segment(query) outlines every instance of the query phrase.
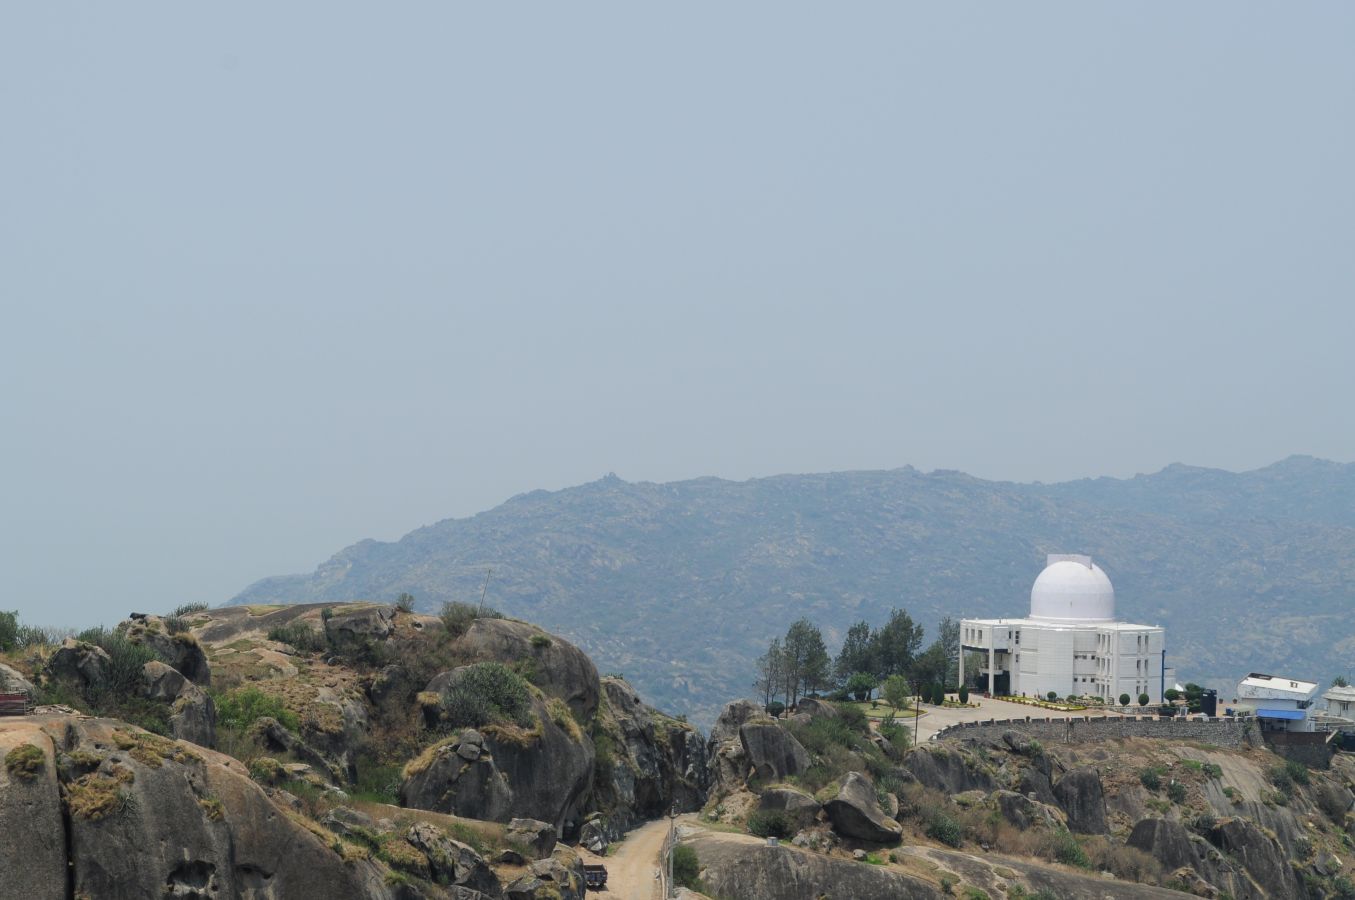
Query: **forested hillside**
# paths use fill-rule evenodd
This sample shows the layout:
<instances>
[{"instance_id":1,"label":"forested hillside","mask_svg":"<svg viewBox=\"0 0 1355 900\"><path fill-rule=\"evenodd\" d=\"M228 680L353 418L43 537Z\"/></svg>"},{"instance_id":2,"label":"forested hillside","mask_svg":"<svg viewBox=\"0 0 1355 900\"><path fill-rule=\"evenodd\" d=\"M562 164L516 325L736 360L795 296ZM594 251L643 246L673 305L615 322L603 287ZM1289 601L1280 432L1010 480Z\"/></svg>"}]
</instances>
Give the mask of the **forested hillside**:
<instances>
[{"instance_id":1,"label":"forested hillside","mask_svg":"<svg viewBox=\"0 0 1355 900\"><path fill-rule=\"evenodd\" d=\"M393 598L407 591L428 611L449 599L476 600L491 568L488 602L508 614L537 622L579 643L605 671L623 672L656 704L708 723L724 700L749 693L755 657L802 614L821 625L832 653L853 621L883 622L892 606L904 607L933 634L941 616L1022 614L1047 552L1089 552L1112 576L1122 617L1167 625L1169 657L1182 678L1223 686L1249 670L1280 670L1324 680L1345 669L1355 649L1355 466L1295 457L1260 470L1240 474L1175 465L1153 475L1041 485L989 482L954 472L889 471L779 476L739 482L708 478L668 484L630 483L615 477L555 492L532 491L485 513L419 528L394 543L362 541L336 554L311 574L267 578L245 589L232 603L264 603Z\"/></svg>"}]
</instances>

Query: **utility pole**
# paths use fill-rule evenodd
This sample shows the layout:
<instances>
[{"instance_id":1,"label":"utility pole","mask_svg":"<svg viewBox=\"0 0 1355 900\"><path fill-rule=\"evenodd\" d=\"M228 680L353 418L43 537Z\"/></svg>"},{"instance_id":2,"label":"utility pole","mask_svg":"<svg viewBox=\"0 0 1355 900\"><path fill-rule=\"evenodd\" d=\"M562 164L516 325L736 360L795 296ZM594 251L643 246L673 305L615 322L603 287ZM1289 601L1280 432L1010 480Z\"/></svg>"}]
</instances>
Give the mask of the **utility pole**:
<instances>
[{"instance_id":1,"label":"utility pole","mask_svg":"<svg viewBox=\"0 0 1355 900\"><path fill-rule=\"evenodd\" d=\"M920 716L920 683L914 683L915 699L915 731L913 744L915 748L918 743L919 726Z\"/></svg>"},{"instance_id":2,"label":"utility pole","mask_svg":"<svg viewBox=\"0 0 1355 900\"><path fill-rule=\"evenodd\" d=\"M485 600L487 589L492 573L492 567L488 567L486 572L486 576L482 588L482 593L479 605L478 614L483 618L485 607Z\"/></svg>"}]
</instances>

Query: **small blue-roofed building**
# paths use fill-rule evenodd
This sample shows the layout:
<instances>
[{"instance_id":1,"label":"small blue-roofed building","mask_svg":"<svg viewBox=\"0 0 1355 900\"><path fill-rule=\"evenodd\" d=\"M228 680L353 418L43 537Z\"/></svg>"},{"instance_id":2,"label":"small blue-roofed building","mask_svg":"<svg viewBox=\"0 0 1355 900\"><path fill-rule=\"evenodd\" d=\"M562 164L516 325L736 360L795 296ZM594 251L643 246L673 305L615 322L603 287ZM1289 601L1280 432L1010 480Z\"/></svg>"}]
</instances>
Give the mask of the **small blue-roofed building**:
<instances>
[{"instance_id":1,"label":"small blue-roofed building","mask_svg":"<svg viewBox=\"0 0 1355 900\"><path fill-rule=\"evenodd\" d=\"M1251 673L1240 682L1237 691L1237 709L1256 716L1263 730L1276 731L1309 732L1314 730L1314 722L1310 712L1319 687L1314 683L1261 673Z\"/></svg>"}]
</instances>

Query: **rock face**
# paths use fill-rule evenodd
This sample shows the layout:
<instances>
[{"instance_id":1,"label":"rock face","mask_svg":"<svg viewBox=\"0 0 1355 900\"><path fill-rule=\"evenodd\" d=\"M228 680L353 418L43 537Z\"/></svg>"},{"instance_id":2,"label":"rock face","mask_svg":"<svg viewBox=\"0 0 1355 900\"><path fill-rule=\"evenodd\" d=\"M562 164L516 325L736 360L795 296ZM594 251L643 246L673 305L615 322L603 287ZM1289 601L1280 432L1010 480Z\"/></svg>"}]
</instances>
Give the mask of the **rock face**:
<instances>
[{"instance_id":1,"label":"rock face","mask_svg":"<svg viewBox=\"0 0 1355 900\"><path fill-rule=\"evenodd\" d=\"M747 721L739 728L739 737L743 752L756 777L766 780L780 780L799 774L808 769L810 762L809 754L790 732L773 719Z\"/></svg>"},{"instance_id":2,"label":"rock face","mask_svg":"<svg viewBox=\"0 0 1355 900\"><path fill-rule=\"evenodd\" d=\"M515 817L542 817L560 833L582 822L583 805L593 787L594 748L585 735L572 735L554 722L541 699L533 698L533 711L538 733L527 736L489 726L481 730L467 729L427 751L420 759L406 767L406 777L399 791L403 805L475 818L506 822Z\"/></svg>"},{"instance_id":3,"label":"rock face","mask_svg":"<svg viewBox=\"0 0 1355 900\"><path fill-rule=\"evenodd\" d=\"M748 700L738 700L725 705L710 732L707 744L707 784L711 793L717 796L724 796L738 789L743 785L748 769L740 738L740 729L745 722L764 714L760 707Z\"/></svg>"},{"instance_id":4,"label":"rock face","mask_svg":"<svg viewBox=\"0 0 1355 900\"><path fill-rule=\"evenodd\" d=\"M855 772L850 772L840 781L836 795L823 806L835 832L842 836L875 843L890 843L898 841L903 833L899 823L885 815L878 802L873 785L863 776Z\"/></svg>"},{"instance_id":5,"label":"rock face","mask_svg":"<svg viewBox=\"0 0 1355 900\"><path fill-rule=\"evenodd\" d=\"M702 866L702 879L710 895L719 897L774 898L778 900L817 900L822 897L868 900L939 900L944 896L933 884L899 871L803 851L784 845L772 847L761 844L730 843L708 838L699 838L692 842Z\"/></svg>"},{"instance_id":6,"label":"rock face","mask_svg":"<svg viewBox=\"0 0 1355 900\"><path fill-rule=\"evenodd\" d=\"M1106 834L1108 829L1102 785L1099 775L1094 769L1080 768L1067 773L1055 785L1053 791L1059 805L1067 815L1069 830L1083 834Z\"/></svg>"},{"instance_id":7,"label":"rock face","mask_svg":"<svg viewBox=\"0 0 1355 900\"><path fill-rule=\"evenodd\" d=\"M1301 896L1298 878L1278 843L1264 833L1254 824L1244 819L1237 818L1219 822L1211 832L1210 841L1224 853L1239 863L1269 897L1292 897Z\"/></svg>"},{"instance_id":8,"label":"rock face","mask_svg":"<svg viewBox=\"0 0 1355 900\"><path fill-rule=\"evenodd\" d=\"M34 685L18 671L7 665L0 664L0 691L27 693L31 698L35 693Z\"/></svg>"},{"instance_id":9,"label":"rock face","mask_svg":"<svg viewBox=\"0 0 1355 900\"><path fill-rule=\"evenodd\" d=\"M1031 799L1025 795L1009 791L998 791L991 795L1004 819L1021 830L1025 830L1036 825L1054 828L1065 824L1065 818L1062 812L1056 807Z\"/></svg>"},{"instance_id":10,"label":"rock face","mask_svg":"<svg viewBox=\"0 0 1355 900\"><path fill-rule=\"evenodd\" d=\"M499 896L501 885L498 878L482 857L467 845L449 838L428 823L416 823L407 831L406 840L428 857L432 873L436 881L493 897Z\"/></svg>"},{"instance_id":11,"label":"rock face","mask_svg":"<svg viewBox=\"0 0 1355 900\"><path fill-rule=\"evenodd\" d=\"M552 825L538 820L523 818L515 818L510 821L505 836L509 843L518 849L527 859L538 860L550 857L557 843L555 830Z\"/></svg>"},{"instance_id":12,"label":"rock face","mask_svg":"<svg viewBox=\"0 0 1355 900\"><path fill-rule=\"evenodd\" d=\"M187 679L176 669L153 659L143 667L144 694L147 698L173 704L169 722L172 735L177 739L184 740L206 747L213 747L215 743L215 708L212 700L201 688Z\"/></svg>"},{"instance_id":13,"label":"rock face","mask_svg":"<svg viewBox=\"0 0 1355 900\"><path fill-rule=\"evenodd\" d=\"M629 828L637 821L665 815L676 805L679 811L694 811L705 802L707 787L706 746L700 734L694 727L666 716L642 703L639 697L624 680L609 677L602 680L603 702L599 712L604 730L611 742L612 763L596 786L596 806L617 818L617 810L628 810L627 821L613 821L613 825L623 829Z\"/></svg>"},{"instance_id":14,"label":"rock face","mask_svg":"<svg viewBox=\"0 0 1355 900\"><path fill-rule=\"evenodd\" d=\"M958 794L974 790L979 790L988 793L997 787L989 775L968 765L964 756L952 747L944 746L929 746L912 749L904 758L904 765L922 785L950 794Z\"/></svg>"},{"instance_id":15,"label":"rock face","mask_svg":"<svg viewBox=\"0 0 1355 900\"><path fill-rule=\"evenodd\" d=\"M597 709L600 695L600 682L597 670L591 660L575 646L532 625L502 619L482 618L474 621L465 634L458 639L457 648L470 662L531 660L535 673L532 681L548 695L565 701L579 721L590 720Z\"/></svg>"},{"instance_id":16,"label":"rock face","mask_svg":"<svg viewBox=\"0 0 1355 900\"><path fill-rule=\"evenodd\" d=\"M1137 823L1126 840L1127 845L1153 856L1163 867L1164 871L1173 871L1184 867L1195 868L1199 861L1192 847L1190 833L1178 821L1156 818L1142 820Z\"/></svg>"},{"instance_id":17,"label":"rock face","mask_svg":"<svg viewBox=\"0 0 1355 900\"><path fill-rule=\"evenodd\" d=\"M104 679L111 661L107 653L101 647L67 637L49 659L46 666L48 676L59 681L72 681L86 687L96 684Z\"/></svg>"},{"instance_id":18,"label":"rock face","mask_svg":"<svg viewBox=\"0 0 1355 900\"><path fill-rule=\"evenodd\" d=\"M776 787L764 791L760 794L758 809L765 811L779 811L812 819L820 808L820 804L810 795L797 789L788 787Z\"/></svg>"},{"instance_id":19,"label":"rock face","mask_svg":"<svg viewBox=\"0 0 1355 900\"><path fill-rule=\"evenodd\" d=\"M111 720L47 717L17 725L0 722L0 747L20 740L38 747L44 758L41 771L19 783L12 780L0 791L0 859L24 859L23 867L5 868L5 896L62 897L69 895L115 900L150 897L255 898L259 900L297 896L396 898L385 882L385 868L366 860L345 862L321 840L274 805L244 773L241 763L201 748L161 738ZM15 877L34 881L12 894Z\"/></svg>"},{"instance_id":20,"label":"rock face","mask_svg":"<svg viewBox=\"0 0 1355 900\"><path fill-rule=\"evenodd\" d=\"M0 720L0 773L0 864L5 868L0 883L0 896L37 900L64 900L66 896L66 848L62 826L62 805L55 763L55 748L51 739L33 720ZM29 759L22 767L9 763L26 755Z\"/></svg>"},{"instance_id":21,"label":"rock face","mask_svg":"<svg viewBox=\"0 0 1355 900\"><path fill-rule=\"evenodd\" d=\"M395 614L394 607L382 605L355 607L335 607L334 614L324 621L325 635L332 646L344 652L360 651L371 643L384 641L391 635Z\"/></svg>"}]
</instances>

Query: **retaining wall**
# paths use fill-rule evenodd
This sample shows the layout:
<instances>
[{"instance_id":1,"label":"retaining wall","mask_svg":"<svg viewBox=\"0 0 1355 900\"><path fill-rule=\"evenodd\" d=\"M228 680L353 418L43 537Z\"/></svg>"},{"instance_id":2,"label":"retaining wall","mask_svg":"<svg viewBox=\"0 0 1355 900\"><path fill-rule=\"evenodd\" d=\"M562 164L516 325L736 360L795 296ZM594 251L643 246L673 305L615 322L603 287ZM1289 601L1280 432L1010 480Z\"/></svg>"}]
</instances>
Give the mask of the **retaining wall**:
<instances>
[{"instance_id":1,"label":"retaining wall","mask_svg":"<svg viewBox=\"0 0 1355 900\"><path fill-rule=\"evenodd\" d=\"M1188 719L1184 718L1087 716L1072 718L1027 717L1020 719L993 719L953 725L939 731L931 740L950 738L985 741L999 740L1005 731L1017 731L1045 744L1068 743L1085 743L1128 738L1143 738L1201 742L1234 749L1245 746L1249 735L1254 733L1255 722L1224 717Z\"/></svg>"}]
</instances>

